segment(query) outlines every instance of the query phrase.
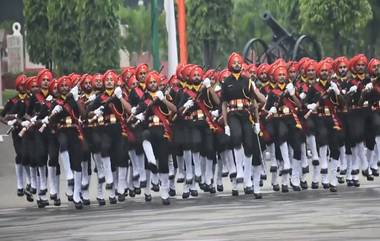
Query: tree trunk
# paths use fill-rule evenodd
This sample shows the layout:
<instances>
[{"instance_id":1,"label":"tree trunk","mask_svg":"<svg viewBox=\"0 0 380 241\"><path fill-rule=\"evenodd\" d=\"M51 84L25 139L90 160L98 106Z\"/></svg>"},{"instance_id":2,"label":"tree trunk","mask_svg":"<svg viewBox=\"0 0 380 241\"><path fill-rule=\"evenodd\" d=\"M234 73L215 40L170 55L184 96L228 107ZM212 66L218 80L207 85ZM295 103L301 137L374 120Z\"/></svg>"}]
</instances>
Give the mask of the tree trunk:
<instances>
[{"instance_id":1,"label":"tree trunk","mask_svg":"<svg viewBox=\"0 0 380 241\"><path fill-rule=\"evenodd\" d=\"M217 47L217 41L215 40L204 40L203 43L203 61L204 65L206 68L210 68L214 67L215 63L215 55Z\"/></svg>"}]
</instances>

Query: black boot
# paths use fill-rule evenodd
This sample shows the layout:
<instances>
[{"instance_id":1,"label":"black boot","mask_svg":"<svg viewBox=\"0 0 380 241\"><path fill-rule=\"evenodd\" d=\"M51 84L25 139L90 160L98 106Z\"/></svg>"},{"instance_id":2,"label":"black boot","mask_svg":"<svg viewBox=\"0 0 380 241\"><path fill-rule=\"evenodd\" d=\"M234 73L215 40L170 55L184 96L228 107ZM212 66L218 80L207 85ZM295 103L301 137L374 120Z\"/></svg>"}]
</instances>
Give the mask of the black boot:
<instances>
[{"instance_id":1,"label":"black boot","mask_svg":"<svg viewBox=\"0 0 380 241\"><path fill-rule=\"evenodd\" d=\"M276 185L272 185L272 187L273 191L277 192L280 191L280 187L279 184L274 184Z\"/></svg>"},{"instance_id":2,"label":"black boot","mask_svg":"<svg viewBox=\"0 0 380 241\"><path fill-rule=\"evenodd\" d=\"M262 199L262 194L260 193L254 193L254 198L257 199Z\"/></svg>"},{"instance_id":3,"label":"black boot","mask_svg":"<svg viewBox=\"0 0 380 241\"><path fill-rule=\"evenodd\" d=\"M169 188L169 196L172 197L176 196L176 190L174 189Z\"/></svg>"},{"instance_id":4,"label":"black boot","mask_svg":"<svg viewBox=\"0 0 380 241\"><path fill-rule=\"evenodd\" d=\"M116 197L109 197L109 200L110 204L117 204L117 200Z\"/></svg>"},{"instance_id":5,"label":"black boot","mask_svg":"<svg viewBox=\"0 0 380 241\"><path fill-rule=\"evenodd\" d=\"M151 202L152 200L152 195L150 194L144 194L145 198L145 202Z\"/></svg>"},{"instance_id":6,"label":"black boot","mask_svg":"<svg viewBox=\"0 0 380 241\"><path fill-rule=\"evenodd\" d=\"M344 182L344 177L342 176L341 176L337 177L337 179L339 184L344 184L345 180Z\"/></svg>"},{"instance_id":7,"label":"black boot","mask_svg":"<svg viewBox=\"0 0 380 241\"><path fill-rule=\"evenodd\" d=\"M183 200L184 199L188 199L190 196L190 192L184 192L182 195Z\"/></svg>"},{"instance_id":8,"label":"black boot","mask_svg":"<svg viewBox=\"0 0 380 241\"><path fill-rule=\"evenodd\" d=\"M24 196L24 190L22 187L21 189L17 189L17 196L22 197L20 196Z\"/></svg>"},{"instance_id":9,"label":"black boot","mask_svg":"<svg viewBox=\"0 0 380 241\"><path fill-rule=\"evenodd\" d=\"M190 195L193 197L197 197L198 195L198 191L196 190L190 190Z\"/></svg>"},{"instance_id":10,"label":"black boot","mask_svg":"<svg viewBox=\"0 0 380 241\"><path fill-rule=\"evenodd\" d=\"M83 203L81 201L77 202L74 201L75 208L78 209L78 210L83 208Z\"/></svg>"},{"instance_id":11,"label":"black boot","mask_svg":"<svg viewBox=\"0 0 380 241\"><path fill-rule=\"evenodd\" d=\"M97 199L99 206L103 206L107 204L106 203L105 199L97 198Z\"/></svg>"},{"instance_id":12,"label":"black boot","mask_svg":"<svg viewBox=\"0 0 380 241\"><path fill-rule=\"evenodd\" d=\"M378 169L375 169L371 168L372 174L373 176L378 177L379 177L379 173Z\"/></svg>"},{"instance_id":13,"label":"black boot","mask_svg":"<svg viewBox=\"0 0 380 241\"><path fill-rule=\"evenodd\" d=\"M329 190L330 188L330 192L337 192L337 187L332 185L330 185Z\"/></svg>"},{"instance_id":14,"label":"black boot","mask_svg":"<svg viewBox=\"0 0 380 241\"><path fill-rule=\"evenodd\" d=\"M301 181L300 184L301 188L304 190L308 189L308 185L307 181Z\"/></svg>"},{"instance_id":15,"label":"black boot","mask_svg":"<svg viewBox=\"0 0 380 241\"><path fill-rule=\"evenodd\" d=\"M311 187L313 189L318 189L319 187L319 183L317 182L312 182Z\"/></svg>"},{"instance_id":16,"label":"black boot","mask_svg":"<svg viewBox=\"0 0 380 241\"><path fill-rule=\"evenodd\" d=\"M322 183L323 190L324 189L326 189L324 190L329 189L329 184L327 183Z\"/></svg>"},{"instance_id":17,"label":"black boot","mask_svg":"<svg viewBox=\"0 0 380 241\"><path fill-rule=\"evenodd\" d=\"M217 191L219 192L223 192L224 188L223 185L217 185Z\"/></svg>"},{"instance_id":18,"label":"black boot","mask_svg":"<svg viewBox=\"0 0 380 241\"><path fill-rule=\"evenodd\" d=\"M163 199L162 197L162 204L165 205L170 205L170 201L169 198Z\"/></svg>"},{"instance_id":19,"label":"black boot","mask_svg":"<svg viewBox=\"0 0 380 241\"><path fill-rule=\"evenodd\" d=\"M281 185L282 193L288 193L289 191L288 185Z\"/></svg>"},{"instance_id":20,"label":"black boot","mask_svg":"<svg viewBox=\"0 0 380 241\"><path fill-rule=\"evenodd\" d=\"M54 200L54 206L60 206L61 205L61 201L60 198L58 198Z\"/></svg>"},{"instance_id":21,"label":"black boot","mask_svg":"<svg viewBox=\"0 0 380 241\"><path fill-rule=\"evenodd\" d=\"M210 194L215 194L216 192L216 190L214 186L211 186L209 189Z\"/></svg>"},{"instance_id":22,"label":"black boot","mask_svg":"<svg viewBox=\"0 0 380 241\"><path fill-rule=\"evenodd\" d=\"M238 190L232 190L232 196L239 196L239 194Z\"/></svg>"},{"instance_id":23,"label":"black boot","mask_svg":"<svg viewBox=\"0 0 380 241\"><path fill-rule=\"evenodd\" d=\"M245 187L244 190L245 195L249 195L253 194L253 190L252 187Z\"/></svg>"},{"instance_id":24,"label":"black boot","mask_svg":"<svg viewBox=\"0 0 380 241\"><path fill-rule=\"evenodd\" d=\"M360 187L360 183L359 180L353 180L353 185L356 187Z\"/></svg>"}]
</instances>

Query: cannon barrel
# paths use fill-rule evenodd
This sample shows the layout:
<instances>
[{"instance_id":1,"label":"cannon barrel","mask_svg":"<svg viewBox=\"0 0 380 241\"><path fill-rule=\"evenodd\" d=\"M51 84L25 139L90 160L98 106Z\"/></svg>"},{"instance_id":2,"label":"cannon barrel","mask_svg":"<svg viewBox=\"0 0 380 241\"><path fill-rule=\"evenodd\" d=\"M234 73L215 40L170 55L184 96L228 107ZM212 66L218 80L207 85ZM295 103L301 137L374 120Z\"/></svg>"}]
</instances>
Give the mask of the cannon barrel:
<instances>
[{"instance_id":1,"label":"cannon barrel","mask_svg":"<svg viewBox=\"0 0 380 241\"><path fill-rule=\"evenodd\" d=\"M273 33L273 35L274 41L275 41L285 36L290 39L292 39L292 36L288 31L278 24L278 22L273 17L269 11L267 11L263 13L262 18L271 29Z\"/></svg>"}]
</instances>

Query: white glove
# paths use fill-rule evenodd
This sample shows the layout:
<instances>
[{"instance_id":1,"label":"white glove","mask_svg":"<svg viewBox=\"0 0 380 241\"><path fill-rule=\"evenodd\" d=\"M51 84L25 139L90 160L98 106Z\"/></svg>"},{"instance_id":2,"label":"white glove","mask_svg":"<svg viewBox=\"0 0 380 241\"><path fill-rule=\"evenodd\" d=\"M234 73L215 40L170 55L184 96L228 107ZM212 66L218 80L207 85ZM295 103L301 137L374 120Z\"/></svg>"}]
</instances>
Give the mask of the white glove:
<instances>
[{"instance_id":1,"label":"white glove","mask_svg":"<svg viewBox=\"0 0 380 241\"><path fill-rule=\"evenodd\" d=\"M96 95L95 94L91 94L88 98L88 101L91 102L95 100L96 99Z\"/></svg>"},{"instance_id":2,"label":"white glove","mask_svg":"<svg viewBox=\"0 0 380 241\"><path fill-rule=\"evenodd\" d=\"M211 115L216 118L219 117L219 110L217 109L213 111L211 111Z\"/></svg>"},{"instance_id":3,"label":"white glove","mask_svg":"<svg viewBox=\"0 0 380 241\"><path fill-rule=\"evenodd\" d=\"M207 79L204 79L202 83L206 88L210 88L211 86L211 80L209 78L205 78Z\"/></svg>"},{"instance_id":4,"label":"white glove","mask_svg":"<svg viewBox=\"0 0 380 241\"><path fill-rule=\"evenodd\" d=\"M145 115L142 113L141 113L137 115L136 114L135 118L140 121L144 121L145 119Z\"/></svg>"},{"instance_id":5,"label":"white glove","mask_svg":"<svg viewBox=\"0 0 380 241\"><path fill-rule=\"evenodd\" d=\"M259 134L260 132L260 123L258 122L254 124L254 130L256 134Z\"/></svg>"},{"instance_id":6,"label":"white glove","mask_svg":"<svg viewBox=\"0 0 380 241\"><path fill-rule=\"evenodd\" d=\"M225 133L228 137L229 136L231 135L230 130L230 128L227 124L224 129L225 129Z\"/></svg>"},{"instance_id":7,"label":"white glove","mask_svg":"<svg viewBox=\"0 0 380 241\"><path fill-rule=\"evenodd\" d=\"M70 92L73 96L74 100L77 101L79 97L79 90L78 86L73 87L70 91Z\"/></svg>"},{"instance_id":8,"label":"white glove","mask_svg":"<svg viewBox=\"0 0 380 241\"><path fill-rule=\"evenodd\" d=\"M317 106L317 104L315 103L311 103L313 104L308 104L307 107L308 110L315 110Z\"/></svg>"},{"instance_id":9,"label":"white glove","mask_svg":"<svg viewBox=\"0 0 380 241\"><path fill-rule=\"evenodd\" d=\"M30 119L31 123L35 123L37 120L37 116L35 116Z\"/></svg>"},{"instance_id":10,"label":"white glove","mask_svg":"<svg viewBox=\"0 0 380 241\"><path fill-rule=\"evenodd\" d=\"M336 83L332 82L330 84L330 88L334 91L336 95L339 95L340 93L340 91Z\"/></svg>"},{"instance_id":11,"label":"white glove","mask_svg":"<svg viewBox=\"0 0 380 241\"><path fill-rule=\"evenodd\" d=\"M187 101L184 105L185 108L189 108L193 106L194 104L193 100L191 99Z\"/></svg>"},{"instance_id":12,"label":"white glove","mask_svg":"<svg viewBox=\"0 0 380 241\"><path fill-rule=\"evenodd\" d=\"M342 94L346 95L344 94L346 94L346 90L344 89L342 89Z\"/></svg>"},{"instance_id":13,"label":"white glove","mask_svg":"<svg viewBox=\"0 0 380 241\"><path fill-rule=\"evenodd\" d=\"M162 101L165 97L164 96L163 92L161 91L157 91L156 95L158 99Z\"/></svg>"},{"instance_id":14,"label":"white glove","mask_svg":"<svg viewBox=\"0 0 380 241\"><path fill-rule=\"evenodd\" d=\"M96 116L99 116L103 114L104 106L101 106L99 107L93 111Z\"/></svg>"},{"instance_id":15,"label":"white glove","mask_svg":"<svg viewBox=\"0 0 380 241\"><path fill-rule=\"evenodd\" d=\"M136 113L137 109L137 107L132 107L131 109L131 113L134 114Z\"/></svg>"},{"instance_id":16,"label":"white glove","mask_svg":"<svg viewBox=\"0 0 380 241\"><path fill-rule=\"evenodd\" d=\"M304 100L306 97L306 95L303 91L302 94L301 92L299 96L301 100Z\"/></svg>"},{"instance_id":17,"label":"white glove","mask_svg":"<svg viewBox=\"0 0 380 241\"><path fill-rule=\"evenodd\" d=\"M122 90L119 86L115 88L114 93L117 98L120 99L122 98L122 93L123 95Z\"/></svg>"},{"instance_id":18,"label":"white glove","mask_svg":"<svg viewBox=\"0 0 380 241\"><path fill-rule=\"evenodd\" d=\"M23 121L22 120L21 125L24 127L28 127L30 124L31 123L27 120Z\"/></svg>"},{"instance_id":19,"label":"white glove","mask_svg":"<svg viewBox=\"0 0 380 241\"><path fill-rule=\"evenodd\" d=\"M50 123L49 122L48 116L47 116L43 118L41 122L46 125Z\"/></svg>"},{"instance_id":20,"label":"white glove","mask_svg":"<svg viewBox=\"0 0 380 241\"><path fill-rule=\"evenodd\" d=\"M369 83L365 86L365 90L368 90L366 91L373 89L373 85L371 81L370 83Z\"/></svg>"},{"instance_id":21,"label":"white glove","mask_svg":"<svg viewBox=\"0 0 380 241\"><path fill-rule=\"evenodd\" d=\"M9 126L13 126L17 121L17 119L13 119L13 120L8 121L7 124Z\"/></svg>"},{"instance_id":22,"label":"white glove","mask_svg":"<svg viewBox=\"0 0 380 241\"><path fill-rule=\"evenodd\" d=\"M52 102L53 97L50 95L46 97L46 101L50 102L51 100Z\"/></svg>"},{"instance_id":23,"label":"white glove","mask_svg":"<svg viewBox=\"0 0 380 241\"><path fill-rule=\"evenodd\" d=\"M288 83L286 87L287 92L292 96L295 94L295 88L293 84L292 83Z\"/></svg>"},{"instance_id":24,"label":"white glove","mask_svg":"<svg viewBox=\"0 0 380 241\"><path fill-rule=\"evenodd\" d=\"M56 114L62 111L63 109L60 105L56 105L53 109L52 112L52 114Z\"/></svg>"},{"instance_id":25,"label":"white glove","mask_svg":"<svg viewBox=\"0 0 380 241\"><path fill-rule=\"evenodd\" d=\"M355 86L353 86L349 89L349 93L353 93L357 92L357 86L353 85Z\"/></svg>"},{"instance_id":26,"label":"white glove","mask_svg":"<svg viewBox=\"0 0 380 241\"><path fill-rule=\"evenodd\" d=\"M274 106L269 109L269 114L276 114L277 112L277 108Z\"/></svg>"}]
</instances>

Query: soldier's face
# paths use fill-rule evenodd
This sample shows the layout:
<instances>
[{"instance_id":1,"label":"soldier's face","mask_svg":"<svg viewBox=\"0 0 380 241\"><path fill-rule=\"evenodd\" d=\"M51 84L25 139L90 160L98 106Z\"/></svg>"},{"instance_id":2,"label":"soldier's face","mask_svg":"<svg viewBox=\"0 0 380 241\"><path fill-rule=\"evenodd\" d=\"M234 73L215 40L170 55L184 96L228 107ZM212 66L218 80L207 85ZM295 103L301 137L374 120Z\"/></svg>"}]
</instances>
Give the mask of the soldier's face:
<instances>
[{"instance_id":1,"label":"soldier's face","mask_svg":"<svg viewBox=\"0 0 380 241\"><path fill-rule=\"evenodd\" d=\"M297 76L297 72L291 69L289 71L289 77L292 81L296 80Z\"/></svg>"},{"instance_id":2,"label":"soldier's face","mask_svg":"<svg viewBox=\"0 0 380 241\"><path fill-rule=\"evenodd\" d=\"M340 66L339 64L338 70L339 74L341 77L345 77L348 71L348 69L346 65L345 64L341 64Z\"/></svg>"},{"instance_id":3,"label":"soldier's face","mask_svg":"<svg viewBox=\"0 0 380 241\"><path fill-rule=\"evenodd\" d=\"M36 84L38 83L33 83L30 90L32 94L33 93L34 93L38 92L39 88L40 87Z\"/></svg>"},{"instance_id":4,"label":"soldier's face","mask_svg":"<svg viewBox=\"0 0 380 241\"><path fill-rule=\"evenodd\" d=\"M49 79L47 78L43 78L41 82L41 88L44 89L48 89L49 83Z\"/></svg>"},{"instance_id":5,"label":"soldier's face","mask_svg":"<svg viewBox=\"0 0 380 241\"><path fill-rule=\"evenodd\" d=\"M320 78L323 80L327 80L329 76L329 73L327 69L321 69L320 74Z\"/></svg>"},{"instance_id":6,"label":"soldier's face","mask_svg":"<svg viewBox=\"0 0 380 241\"><path fill-rule=\"evenodd\" d=\"M108 89L113 89L115 86L114 82L112 78L107 78L105 82L105 88Z\"/></svg>"},{"instance_id":7,"label":"soldier's face","mask_svg":"<svg viewBox=\"0 0 380 241\"><path fill-rule=\"evenodd\" d=\"M96 79L95 83L95 87L98 89L104 88L103 87L103 83L101 79Z\"/></svg>"},{"instance_id":8,"label":"soldier's face","mask_svg":"<svg viewBox=\"0 0 380 241\"><path fill-rule=\"evenodd\" d=\"M359 61L356 65L356 70L358 74L363 74L365 72L366 66L364 62L363 61Z\"/></svg>"},{"instance_id":9,"label":"soldier's face","mask_svg":"<svg viewBox=\"0 0 380 241\"><path fill-rule=\"evenodd\" d=\"M150 91L154 92L158 90L158 85L156 80L155 79L151 79L151 80L148 85L147 87L149 91Z\"/></svg>"},{"instance_id":10,"label":"soldier's face","mask_svg":"<svg viewBox=\"0 0 380 241\"><path fill-rule=\"evenodd\" d=\"M21 84L20 86L19 84L18 91L21 95L22 94L26 93L26 88L24 84Z\"/></svg>"},{"instance_id":11,"label":"soldier's face","mask_svg":"<svg viewBox=\"0 0 380 241\"><path fill-rule=\"evenodd\" d=\"M377 64L373 66L373 72L376 77L379 77L380 75L380 64Z\"/></svg>"},{"instance_id":12,"label":"soldier's face","mask_svg":"<svg viewBox=\"0 0 380 241\"><path fill-rule=\"evenodd\" d=\"M241 71L242 65L238 59L235 59L232 63L232 68L233 72L237 73Z\"/></svg>"},{"instance_id":13,"label":"soldier's face","mask_svg":"<svg viewBox=\"0 0 380 241\"><path fill-rule=\"evenodd\" d=\"M306 74L307 72L307 76L309 80L314 80L316 77L316 72L314 68L308 68Z\"/></svg>"},{"instance_id":14,"label":"soldier's face","mask_svg":"<svg viewBox=\"0 0 380 241\"><path fill-rule=\"evenodd\" d=\"M197 71L195 71L193 75L192 82L196 85L200 84L201 80L201 76L199 72Z\"/></svg>"},{"instance_id":15,"label":"soldier's face","mask_svg":"<svg viewBox=\"0 0 380 241\"><path fill-rule=\"evenodd\" d=\"M85 80L83 86L83 88L84 86L83 91L88 92L90 92L92 89L92 85L90 80Z\"/></svg>"},{"instance_id":16,"label":"soldier's face","mask_svg":"<svg viewBox=\"0 0 380 241\"><path fill-rule=\"evenodd\" d=\"M259 77L262 82L267 82L268 78L267 79L267 74L265 73L261 73Z\"/></svg>"},{"instance_id":17,"label":"soldier's face","mask_svg":"<svg viewBox=\"0 0 380 241\"><path fill-rule=\"evenodd\" d=\"M69 92L70 88L67 82L68 81L63 81L63 82L60 87L60 91L62 95L65 95Z\"/></svg>"},{"instance_id":18,"label":"soldier's face","mask_svg":"<svg viewBox=\"0 0 380 241\"><path fill-rule=\"evenodd\" d=\"M287 77L285 72L279 72L278 77L278 82L281 83L285 83L286 79L286 77Z\"/></svg>"},{"instance_id":19,"label":"soldier's face","mask_svg":"<svg viewBox=\"0 0 380 241\"><path fill-rule=\"evenodd\" d=\"M139 72L137 77L140 82L143 82L145 79L146 73L147 75L146 71L143 70Z\"/></svg>"},{"instance_id":20,"label":"soldier's face","mask_svg":"<svg viewBox=\"0 0 380 241\"><path fill-rule=\"evenodd\" d=\"M57 97L59 96L58 87L58 85L55 85L53 89L52 96L56 98Z\"/></svg>"},{"instance_id":21,"label":"soldier's face","mask_svg":"<svg viewBox=\"0 0 380 241\"><path fill-rule=\"evenodd\" d=\"M258 77L257 76L256 71L250 71L249 74L251 79L254 80Z\"/></svg>"}]
</instances>

